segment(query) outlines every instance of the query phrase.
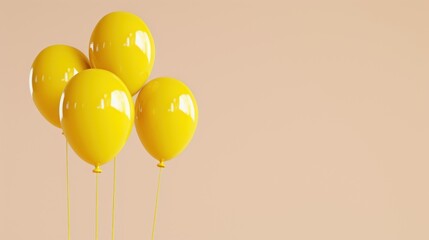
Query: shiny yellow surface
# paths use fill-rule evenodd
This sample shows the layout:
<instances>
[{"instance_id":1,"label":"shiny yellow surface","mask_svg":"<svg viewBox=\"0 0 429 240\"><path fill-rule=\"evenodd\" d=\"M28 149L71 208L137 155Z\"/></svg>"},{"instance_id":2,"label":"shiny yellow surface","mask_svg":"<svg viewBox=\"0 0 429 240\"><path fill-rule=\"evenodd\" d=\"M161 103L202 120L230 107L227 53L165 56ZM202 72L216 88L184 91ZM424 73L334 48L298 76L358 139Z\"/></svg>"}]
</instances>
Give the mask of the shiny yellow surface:
<instances>
[{"instance_id":1,"label":"shiny yellow surface","mask_svg":"<svg viewBox=\"0 0 429 240\"><path fill-rule=\"evenodd\" d=\"M61 98L60 111L61 124L65 135L70 145L77 154L85 161L95 166L94 172L101 172L100 166L113 159L120 151L125 144L132 129L134 118L134 106L130 93L124 84L117 76L110 72L99 69L90 69L81 72L71 79L65 89Z\"/></svg>"},{"instance_id":2,"label":"shiny yellow surface","mask_svg":"<svg viewBox=\"0 0 429 240\"><path fill-rule=\"evenodd\" d=\"M136 15L126 12L113 12L103 17L98 23L92 33L89 49L89 56L91 64L94 68L99 68L111 71L117 75L126 85L133 96L140 90L150 74L153 67L155 56L155 47L151 32L145 23Z\"/></svg>"},{"instance_id":3,"label":"shiny yellow surface","mask_svg":"<svg viewBox=\"0 0 429 240\"><path fill-rule=\"evenodd\" d=\"M136 101L136 117L135 124L138 135L146 150L155 158L161 162L161 167L163 166L163 162L172 159L184 150L191 140L195 131L198 120L198 109L196 101L190 89L183 83L178 80L171 78L158 78L145 85L139 94Z\"/></svg>"},{"instance_id":4,"label":"shiny yellow surface","mask_svg":"<svg viewBox=\"0 0 429 240\"><path fill-rule=\"evenodd\" d=\"M33 63L30 72L29 80L30 82L30 90L34 102L41 114L52 124L57 127L61 127L59 116L59 105L61 95L68 81L77 73L90 67L88 60L84 54L78 50L72 47L64 45L53 45L44 49L38 54Z\"/></svg>"}]
</instances>

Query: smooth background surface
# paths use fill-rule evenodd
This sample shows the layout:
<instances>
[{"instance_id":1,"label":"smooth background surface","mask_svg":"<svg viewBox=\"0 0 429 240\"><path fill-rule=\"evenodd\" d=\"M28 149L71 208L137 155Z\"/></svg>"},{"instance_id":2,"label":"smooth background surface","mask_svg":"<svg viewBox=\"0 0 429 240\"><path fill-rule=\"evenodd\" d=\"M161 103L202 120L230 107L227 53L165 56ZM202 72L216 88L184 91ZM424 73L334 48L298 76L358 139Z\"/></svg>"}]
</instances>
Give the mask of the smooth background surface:
<instances>
[{"instance_id":1,"label":"smooth background surface","mask_svg":"<svg viewBox=\"0 0 429 240\"><path fill-rule=\"evenodd\" d=\"M61 43L73 45L86 53L91 32L98 20L106 13L116 10L132 11L142 17L152 30L157 49L156 61L151 78L166 75L182 79L194 92L200 106L200 121L194 140L182 155L168 164L163 177L156 240L225 240L229 239L360 240L429 239L429 56L429 1L339 1L239 1L235 0L215 1L82 1L4 1L0 2L0 83L0 239L66 239L66 217L64 140L60 130L53 127L43 119L32 102L28 87L28 76L31 63L39 51L50 44ZM134 131L118 159L117 223L117 240L150 239L157 170L156 163L144 150ZM94 239L94 178L91 167L72 153L70 168L72 204L72 240ZM107 164L101 177L100 239L110 239L112 164Z\"/></svg>"}]
</instances>

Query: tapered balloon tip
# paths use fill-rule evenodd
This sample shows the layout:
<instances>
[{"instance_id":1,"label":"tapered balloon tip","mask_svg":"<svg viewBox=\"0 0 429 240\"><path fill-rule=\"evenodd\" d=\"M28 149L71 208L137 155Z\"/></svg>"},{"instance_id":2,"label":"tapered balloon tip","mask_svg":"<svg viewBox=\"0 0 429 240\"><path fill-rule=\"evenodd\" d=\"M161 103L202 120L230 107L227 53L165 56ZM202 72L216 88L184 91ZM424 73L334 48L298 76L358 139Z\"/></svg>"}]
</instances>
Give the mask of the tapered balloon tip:
<instances>
[{"instance_id":1,"label":"tapered balloon tip","mask_svg":"<svg viewBox=\"0 0 429 240\"><path fill-rule=\"evenodd\" d=\"M160 161L160 163L156 165L160 168L165 168L165 165L163 161Z\"/></svg>"},{"instance_id":2,"label":"tapered balloon tip","mask_svg":"<svg viewBox=\"0 0 429 240\"><path fill-rule=\"evenodd\" d=\"M97 166L93 169L93 173L102 173L102 169L98 166Z\"/></svg>"}]
</instances>

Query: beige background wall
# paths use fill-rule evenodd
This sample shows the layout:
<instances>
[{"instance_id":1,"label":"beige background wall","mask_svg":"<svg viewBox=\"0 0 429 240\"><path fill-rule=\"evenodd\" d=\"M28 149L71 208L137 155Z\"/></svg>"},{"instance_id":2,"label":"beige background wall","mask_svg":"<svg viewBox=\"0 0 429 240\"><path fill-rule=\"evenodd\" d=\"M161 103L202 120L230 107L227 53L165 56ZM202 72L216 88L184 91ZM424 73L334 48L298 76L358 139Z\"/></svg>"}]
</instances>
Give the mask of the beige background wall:
<instances>
[{"instance_id":1,"label":"beige background wall","mask_svg":"<svg viewBox=\"0 0 429 240\"><path fill-rule=\"evenodd\" d=\"M229 0L207 1L105 1L83 0L9 1L1 0L0 8L0 240L66 239L66 217L64 139L60 131L47 123L38 112L31 99L28 87L29 68L36 54L46 46L57 43L71 44L86 53L90 34L97 21L108 12L116 10L130 11L142 17L152 30L158 50L152 77L167 75L182 79L194 91L200 107L200 123L192 143L182 155L168 164L163 176L156 240L189 240L285 239L302 240L410 240L429 239L429 0L313 1L248 1ZM157 169L154 160L145 152L134 130L118 161L117 222L117 240L149 239L152 219ZM72 153L70 163L72 206L72 240L94 239L94 177L89 166ZM100 239L110 239L112 164L108 164L101 176Z\"/></svg>"}]
</instances>

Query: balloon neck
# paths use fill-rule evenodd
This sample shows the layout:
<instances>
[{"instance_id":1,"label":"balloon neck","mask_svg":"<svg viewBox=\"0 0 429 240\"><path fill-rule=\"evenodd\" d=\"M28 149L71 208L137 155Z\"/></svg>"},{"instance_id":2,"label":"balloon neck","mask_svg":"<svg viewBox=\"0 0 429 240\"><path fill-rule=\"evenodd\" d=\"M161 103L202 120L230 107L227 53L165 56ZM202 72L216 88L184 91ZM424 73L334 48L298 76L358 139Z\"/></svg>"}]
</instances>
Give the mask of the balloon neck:
<instances>
[{"instance_id":1,"label":"balloon neck","mask_svg":"<svg viewBox=\"0 0 429 240\"><path fill-rule=\"evenodd\" d=\"M160 161L160 163L156 165L160 168L165 168L165 166L164 161Z\"/></svg>"},{"instance_id":2,"label":"balloon neck","mask_svg":"<svg viewBox=\"0 0 429 240\"><path fill-rule=\"evenodd\" d=\"M93 168L93 173L98 173L96 174L101 173L102 173L102 168L101 170L100 166L95 166L94 170Z\"/></svg>"}]
</instances>

